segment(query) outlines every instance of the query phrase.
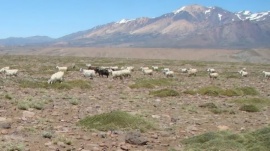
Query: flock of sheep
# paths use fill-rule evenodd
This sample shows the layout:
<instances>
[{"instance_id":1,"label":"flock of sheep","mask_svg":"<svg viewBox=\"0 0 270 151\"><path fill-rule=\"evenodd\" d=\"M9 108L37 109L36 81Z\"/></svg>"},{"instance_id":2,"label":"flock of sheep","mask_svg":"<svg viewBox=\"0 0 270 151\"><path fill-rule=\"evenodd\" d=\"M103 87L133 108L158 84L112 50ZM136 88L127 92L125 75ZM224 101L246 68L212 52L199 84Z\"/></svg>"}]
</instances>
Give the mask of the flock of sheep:
<instances>
[{"instance_id":1,"label":"flock of sheep","mask_svg":"<svg viewBox=\"0 0 270 151\"><path fill-rule=\"evenodd\" d=\"M90 65L92 64L86 64L87 69L84 69L80 68L80 72L82 73L84 77L89 77L92 79L97 75L104 77L103 76L109 77L107 76L111 75L113 79L119 78L122 79L126 77L131 77L131 73L134 71L134 67L130 66L118 68L118 66L106 67L103 66L99 67L95 67ZM56 66L56 68L59 71L51 75L50 79L48 80L48 84L52 84L56 82L60 82L61 83L64 79L64 74L68 69L68 67L62 67ZM140 69L144 75L153 75L155 71L156 72L160 70L158 66L152 66L151 68L147 67L140 67ZM10 69L10 67L2 67L4 68L0 69L0 73L4 73L7 76L17 76L18 72L18 69ZM189 77L190 76L196 76L198 70L193 68L185 68L180 70L183 73L187 73ZM208 72L210 79L216 79L219 75L214 68L208 68L206 71ZM168 78L169 77L174 77L174 71L172 71L168 68L164 68L160 71ZM241 76L243 77L247 77L248 73L244 67L242 70L238 71ZM263 71L264 76L268 79L270 78L270 72ZM76 68L74 64L72 68Z\"/></svg>"}]
</instances>

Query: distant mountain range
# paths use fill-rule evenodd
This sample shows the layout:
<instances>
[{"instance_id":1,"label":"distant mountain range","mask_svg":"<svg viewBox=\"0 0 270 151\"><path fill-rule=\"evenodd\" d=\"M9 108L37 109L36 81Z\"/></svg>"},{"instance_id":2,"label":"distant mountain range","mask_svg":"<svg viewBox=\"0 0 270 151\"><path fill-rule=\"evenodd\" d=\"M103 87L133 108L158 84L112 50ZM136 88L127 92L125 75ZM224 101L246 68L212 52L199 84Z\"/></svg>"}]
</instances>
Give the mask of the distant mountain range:
<instances>
[{"instance_id":1,"label":"distant mountain range","mask_svg":"<svg viewBox=\"0 0 270 151\"><path fill-rule=\"evenodd\" d=\"M34 45L53 46L100 47L112 46L113 47L144 47L177 48L270 48L270 11L257 13L253 13L249 11L242 11L234 13L223 9L219 7L206 7L198 5L188 5L169 13L153 18L142 17L130 20L128 19L124 19L118 22L113 22L95 27L91 29L70 34L57 39L39 36L24 38L16 38L0 39L0 46L17 46Z\"/></svg>"}]
</instances>

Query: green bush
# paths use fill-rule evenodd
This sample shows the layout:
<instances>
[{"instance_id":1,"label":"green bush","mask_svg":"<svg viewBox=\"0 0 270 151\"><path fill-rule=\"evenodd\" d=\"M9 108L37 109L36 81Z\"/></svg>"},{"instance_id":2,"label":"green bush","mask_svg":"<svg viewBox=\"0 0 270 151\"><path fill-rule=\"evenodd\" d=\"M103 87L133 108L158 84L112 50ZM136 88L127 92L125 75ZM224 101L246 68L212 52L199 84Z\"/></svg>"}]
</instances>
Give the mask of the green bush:
<instances>
[{"instance_id":1,"label":"green bush","mask_svg":"<svg viewBox=\"0 0 270 151\"><path fill-rule=\"evenodd\" d=\"M182 142L185 146L185 150L200 150L215 151L219 150L220 151L233 151L231 150L240 151L251 151L255 150L262 151L268 151L270 147L270 127L265 127L267 128L260 129L253 132L249 132L238 134L234 134L228 131L210 132L205 133L201 135L196 136L186 139L185 138Z\"/></svg>"},{"instance_id":2,"label":"green bush","mask_svg":"<svg viewBox=\"0 0 270 151\"><path fill-rule=\"evenodd\" d=\"M136 80L135 84L130 85L129 87L133 89L136 88L136 89L141 88L146 88L151 89L156 87L157 86L166 86L171 84L171 80L169 79L161 78L163 79L140 79Z\"/></svg>"},{"instance_id":3,"label":"green bush","mask_svg":"<svg viewBox=\"0 0 270 151\"><path fill-rule=\"evenodd\" d=\"M152 91L148 94L153 95L159 97L165 97L174 96L178 96L179 94L177 91L169 89L160 89L162 90Z\"/></svg>"},{"instance_id":4,"label":"green bush","mask_svg":"<svg viewBox=\"0 0 270 151\"><path fill-rule=\"evenodd\" d=\"M212 103L206 103L199 106L200 107L212 109L213 108L217 108L217 107L214 103L210 102Z\"/></svg>"},{"instance_id":5,"label":"green bush","mask_svg":"<svg viewBox=\"0 0 270 151\"><path fill-rule=\"evenodd\" d=\"M90 81L80 80L65 81L61 83L57 82L52 84L49 84L43 80L44 81L38 80L34 81L28 80L21 80L19 81L20 87L27 88L36 88L53 89L65 89L69 90L74 88L87 89L91 88L91 84L88 82Z\"/></svg>"},{"instance_id":6,"label":"green bush","mask_svg":"<svg viewBox=\"0 0 270 151\"><path fill-rule=\"evenodd\" d=\"M259 108L254 105L243 105L239 108L241 111L252 112L259 112L260 111Z\"/></svg>"},{"instance_id":7,"label":"green bush","mask_svg":"<svg viewBox=\"0 0 270 151\"><path fill-rule=\"evenodd\" d=\"M215 86L206 86L208 87L204 87L197 89L199 90L188 90L184 91L184 93L189 94L195 94L197 93L202 95L215 96L220 96L222 95L231 97L234 96L252 95L257 95L259 94L257 90L255 88L249 87L243 87L231 89L223 89L219 87Z\"/></svg>"},{"instance_id":8,"label":"green bush","mask_svg":"<svg viewBox=\"0 0 270 151\"><path fill-rule=\"evenodd\" d=\"M199 89L198 92L199 94L204 95L215 96L219 96L221 94L222 90L221 88L214 86L210 86L208 87L204 87Z\"/></svg>"},{"instance_id":9,"label":"green bush","mask_svg":"<svg viewBox=\"0 0 270 151\"><path fill-rule=\"evenodd\" d=\"M80 120L79 123L82 127L89 129L95 129L103 131L111 130L126 129L140 129L141 131L145 131L149 129L153 129L154 128L152 124L149 122L138 116L135 116L123 111L113 111L109 113L105 113L97 115L92 116L88 116L83 119Z\"/></svg>"}]
</instances>

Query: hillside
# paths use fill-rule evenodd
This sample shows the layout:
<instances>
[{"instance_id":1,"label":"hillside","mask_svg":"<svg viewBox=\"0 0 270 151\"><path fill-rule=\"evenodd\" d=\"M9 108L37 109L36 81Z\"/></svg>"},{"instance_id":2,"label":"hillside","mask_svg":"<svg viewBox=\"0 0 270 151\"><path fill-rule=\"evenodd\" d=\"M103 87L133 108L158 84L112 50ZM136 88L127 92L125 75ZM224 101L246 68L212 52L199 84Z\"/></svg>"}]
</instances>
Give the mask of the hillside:
<instances>
[{"instance_id":1,"label":"hillside","mask_svg":"<svg viewBox=\"0 0 270 151\"><path fill-rule=\"evenodd\" d=\"M96 26L96 27L84 31L80 31L61 37L57 39L43 38L34 41L28 38L23 39L4 39L0 40L0 45L5 46L15 46L19 45L23 46L28 45L44 46L87 47L133 47L156 48L216 48L235 49L258 48L270 48L269 38L270 40L270 11L253 13L247 10L236 12L231 12L218 7L208 7L197 5L190 5L188 6L184 6L176 10L154 18L144 17L133 19L123 19L119 21Z\"/></svg>"}]
</instances>

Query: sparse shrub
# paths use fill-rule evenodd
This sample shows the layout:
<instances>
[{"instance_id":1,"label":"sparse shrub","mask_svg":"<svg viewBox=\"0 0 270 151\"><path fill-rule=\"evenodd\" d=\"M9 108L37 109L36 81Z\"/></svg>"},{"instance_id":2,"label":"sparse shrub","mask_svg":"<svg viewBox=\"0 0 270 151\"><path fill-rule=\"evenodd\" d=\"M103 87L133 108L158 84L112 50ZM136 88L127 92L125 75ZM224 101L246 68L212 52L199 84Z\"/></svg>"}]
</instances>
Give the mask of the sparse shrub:
<instances>
[{"instance_id":1,"label":"sparse shrub","mask_svg":"<svg viewBox=\"0 0 270 151\"><path fill-rule=\"evenodd\" d=\"M109 130L126 129L139 129L142 131L143 131L154 128L152 124L149 122L138 116L132 115L131 115L128 113L121 111L113 111L109 113L105 113L97 115L92 116L88 116L83 119L82 118L79 122L79 125L88 129L95 129L105 131Z\"/></svg>"},{"instance_id":2,"label":"sparse shrub","mask_svg":"<svg viewBox=\"0 0 270 151\"><path fill-rule=\"evenodd\" d=\"M183 93L187 93L194 94L198 93L202 95L217 96L218 96L222 95L231 97L234 96L252 95L257 95L259 94L257 90L255 88L249 87L243 87L232 89L225 89L225 90L219 87L215 86L209 86L207 87L203 87L195 91L196 90L187 90Z\"/></svg>"},{"instance_id":3,"label":"sparse shrub","mask_svg":"<svg viewBox=\"0 0 270 151\"><path fill-rule=\"evenodd\" d=\"M6 99L11 100L13 98L8 94L6 94L5 97Z\"/></svg>"},{"instance_id":4,"label":"sparse shrub","mask_svg":"<svg viewBox=\"0 0 270 151\"><path fill-rule=\"evenodd\" d=\"M193 90L186 90L182 93L187 94L193 95L197 94L197 92Z\"/></svg>"},{"instance_id":5,"label":"sparse shrub","mask_svg":"<svg viewBox=\"0 0 270 151\"><path fill-rule=\"evenodd\" d=\"M212 109L213 108L217 108L217 107L214 103L210 102L212 103L206 103L198 106L200 107Z\"/></svg>"},{"instance_id":6,"label":"sparse shrub","mask_svg":"<svg viewBox=\"0 0 270 151\"><path fill-rule=\"evenodd\" d=\"M215 114L219 114L224 113L229 111L218 108L213 108L209 110L211 111L211 112Z\"/></svg>"},{"instance_id":7,"label":"sparse shrub","mask_svg":"<svg viewBox=\"0 0 270 151\"><path fill-rule=\"evenodd\" d=\"M254 105L243 105L239 108L241 111L252 112L259 112L259 108Z\"/></svg>"},{"instance_id":8,"label":"sparse shrub","mask_svg":"<svg viewBox=\"0 0 270 151\"><path fill-rule=\"evenodd\" d=\"M20 101L19 103L18 101L17 107L18 105L18 109L23 110L28 110L30 107L30 105L28 101Z\"/></svg>"},{"instance_id":9,"label":"sparse shrub","mask_svg":"<svg viewBox=\"0 0 270 151\"><path fill-rule=\"evenodd\" d=\"M255 106L258 110L262 109L263 107L270 106L270 99L266 98L260 98L254 97L256 98L242 98L234 100L232 101L239 104L247 105L245 104L247 104ZM243 108L244 109L247 107ZM256 109L255 110L256 112Z\"/></svg>"},{"instance_id":10,"label":"sparse shrub","mask_svg":"<svg viewBox=\"0 0 270 151\"><path fill-rule=\"evenodd\" d=\"M54 144L57 144L57 142L62 142L68 145L71 145L72 144L72 140L70 139L66 136L59 136L57 137L53 140Z\"/></svg>"},{"instance_id":11,"label":"sparse shrub","mask_svg":"<svg viewBox=\"0 0 270 151\"><path fill-rule=\"evenodd\" d=\"M73 105L78 105L79 104L79 100L77 99L71 99L70 98L69 103Z\"/></svg>"},{"instance_id":12,"label":"sparse shrub","mask_svg":"<svg viewBox=\"0 0 270 151\"><path fill-rule=\"evenodd\" d=\"M159 97L165 97L174 96L178 96L179 94L177 91L169 89L160 89L162 90L152 91L151 90L150 95L153 95Z\"/></svg>"},{"instance_id":13,"label":"sparse shrub","mask_svg":"<svg viewBox=\"0 0 270 151\"><path fill-rule=\"evenodd\" d=\"M44 138L48 138L51 139L53 135L52 132L46 131L45 130L42 134L42 135Z\"/></svg>"},{"instance_id":14,"label":"sparse shrub","mask_svg":"<svg viewBox=\"0 0 270 151\"><path fill-rule=\"evenodd\" d=\"M255 88L251 87L243 87L239 88L236 88L242 91L244 95L250 95L255 96L253 95L258 95L259 93Z\"/></svg>"},{"instance_id":15,"label":"sparse shrub","mask_svg":"<svg viewBox=\"0 0 270 151\"><path fill-rule=\"evenodd\" d=\"M69 90L73 88L87 89L91 88L91 83L90 85L89 81L79 80L67 81L61 82L63 83L58 83L48 84L46 79L46 82L45 79L41 79L44 81L39 80L33 81L35 80L21 80L19 81L20 87L27 88L36 88L53 89L61 89L59 90L65 89Z\"/></svg>"},{"instance_id":16,"label":"sparse shrub","mask_svg":"<svg viewBox=\"0 0 270 151\"><path fill-rule=\"evenodd\" d=\"M38 101L36 102L32 102L30 105L31 108L34 108L38 110L42 110L44 107L44 103L42 101Z\"/></svg>"},{"instance_id":17,"label":"sparse shrub","mask_svg":"<svg viewBox=\"0 0 270 151\"><path fill-rule=\"evenodd\" d=\"M198 92L198 93L202 95L217 96L221 94L222 90L221 88L213 86L208 86L210 87L204 87L199 89Z\"/></svg>"},{"instance_id":18,"label":"sparse shrub","mask_svg":"<svg viewBox=\"0 0 270 151\"><path fill-rule=\"evenodd\" d=\"M169 79L161 78L163 79L142 79L136 80L135 84L130 85L129 87L133 89L135 88L139 89L137 88L146 88L151 89L156 87L157 86L164 86L169 85L171 84L171 80Z\"/></svg>"},{"instance_id":19,"label":"sparse shrub","mask_svg":"<svg viewBox=\"0 0 270 151\"><path fill-rule=\"evenodd\" d=\"M0 143L0 146L1 150L8 151L24 151L25 149L25 145L23 143L17 142L3 142L5 143Z\"/></svg>"},{"instance_id":20,"label":"sparse shrub","mask_svg":"<svg viewBox=\"0 0 270 151\"><path fill-rule=\"evenodd\" d=\"M30 108L34 108L38 110L42 110L44 107L44 101L34 101L30 99L22 101L19 101L17 105L18 107L18 109L23 110L28 110Z\"/></svg>"},{"instance_id":21,"label":"sparse shrub","mask_svg":"<svg viewBox=\"0 0 270 151\"><path fill-rule=\"evenodd\" d=\"M225 90L224 90L220 93L223 95L231 97L234 96L239 96L243 95L243 92L241 90L237 89L227 89Z\"/></svg>"}]
</instances>

